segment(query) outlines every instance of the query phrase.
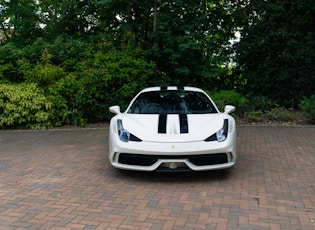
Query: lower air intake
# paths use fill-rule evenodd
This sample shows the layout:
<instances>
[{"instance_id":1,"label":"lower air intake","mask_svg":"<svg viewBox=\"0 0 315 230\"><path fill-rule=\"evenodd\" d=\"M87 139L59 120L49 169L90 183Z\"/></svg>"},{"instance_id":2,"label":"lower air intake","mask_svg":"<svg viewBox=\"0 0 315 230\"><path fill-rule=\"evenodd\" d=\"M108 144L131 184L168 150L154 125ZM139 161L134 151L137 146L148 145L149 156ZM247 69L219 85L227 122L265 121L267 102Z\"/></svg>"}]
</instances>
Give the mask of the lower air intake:
<instances>
[{"instance_id":1,"label":"lower air intake","mask_svg":"<svg viewBox=\"0 0 315 230\"><path fill-rule=\"evenodd\" d=\"M130 165L145 166L150 166L157 162L160 159L187 159L193 164L197 166L213 165L217 164L221 164L228 163L228 161L227 154L223 153L214 154L194 155L180 156L158 155L150 155L136 154L120 153L118 162L122 164Z\"/></svg>"}]
</instances>

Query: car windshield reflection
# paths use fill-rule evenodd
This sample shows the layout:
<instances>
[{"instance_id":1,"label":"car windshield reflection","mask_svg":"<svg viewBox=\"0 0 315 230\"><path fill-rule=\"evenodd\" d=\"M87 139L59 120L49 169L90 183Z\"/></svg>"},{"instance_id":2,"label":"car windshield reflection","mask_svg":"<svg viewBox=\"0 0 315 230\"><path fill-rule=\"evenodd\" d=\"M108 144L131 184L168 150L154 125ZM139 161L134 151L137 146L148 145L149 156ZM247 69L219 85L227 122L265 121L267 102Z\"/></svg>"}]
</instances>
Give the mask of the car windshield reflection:
<instances>
[{"instance_id":1,"label":"car windshield reflection","mask_svg":"<svg viewBox=\"0 0 315 230\"><path fill-rule=\"evenodd\" d=\"M192 91L188 91L182 90L183 91L173 90L175 91L169 90L165 91L158 91L144 92L138 96L126 113L135 114L199 114L216 113L218 112L215 107L209 99L204 93Z\"/></svg>"}]
</instances>

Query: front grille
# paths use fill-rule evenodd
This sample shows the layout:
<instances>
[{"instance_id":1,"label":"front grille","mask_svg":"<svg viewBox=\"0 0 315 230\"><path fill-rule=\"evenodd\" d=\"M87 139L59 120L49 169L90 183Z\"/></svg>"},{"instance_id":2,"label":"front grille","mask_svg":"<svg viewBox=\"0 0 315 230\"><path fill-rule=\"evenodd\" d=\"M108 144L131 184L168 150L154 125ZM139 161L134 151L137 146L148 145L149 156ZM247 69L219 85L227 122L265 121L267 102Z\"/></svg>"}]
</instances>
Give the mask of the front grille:
<instances>
[{"instance_id":1,"label":"front grille","mask_svg":"<svg viewBox=\"0 0 315 230\"><path fill-rule=\"evenodd\" d=\"M122 164L132 165L143 166L150 166L154 164L158 159L157 157L148 155L134 154L121 153L120 155L119 153L119 158L118 162Z\"/></svg>"},{"instance_id":2,"label":"front grille","mask_svg":"<svg viewBox=\"0 0 315 230\"><path fill-rule=\"evenodd\" d=\"M219 153L217 154L212 154L198 155L194 155L189 157L189 161L193 164L199 166L211 165L227 163L228 161L227 154L223 153Z\"/></svg>"},{"instance_id":3,"label":"front grille","mask_svg":"<svg viewBox=\"0 0 315 230\"><path fill-rule=\"evenodd\" d=\"M197 166L213 165L227 163L228 161L227 154L223 153L214 154L194 155L180 156L158 155L151 155L135 154L121 153L120 155L119 153L119 158L118 162L122 164L132 165L143 166L150 166L157 162L159 158L160 159L187 159L193 164Z\"/></svg>"}]
</instances>

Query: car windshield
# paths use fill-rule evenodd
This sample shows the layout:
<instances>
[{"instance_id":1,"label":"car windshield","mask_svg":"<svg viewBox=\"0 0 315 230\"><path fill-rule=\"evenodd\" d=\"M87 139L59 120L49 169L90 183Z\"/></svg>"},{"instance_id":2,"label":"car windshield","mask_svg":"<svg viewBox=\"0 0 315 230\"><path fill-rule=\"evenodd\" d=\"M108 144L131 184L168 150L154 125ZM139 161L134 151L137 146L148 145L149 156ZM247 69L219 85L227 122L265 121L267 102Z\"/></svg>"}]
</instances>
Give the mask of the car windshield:
<instances>
[{"instance_id":1,"label":"car windshield","mask_svg":"<svg viewBox=\"0 0 315 230\"><path fill-rule=\"evenodd\" d=\"M164 91L158 91L144 92L138 96L128 110L127 113L136 114L199 114L216 113L218 112L213 104L205 94L201 92L180 90L168 90Z\"/></svg>"}]
</instances>

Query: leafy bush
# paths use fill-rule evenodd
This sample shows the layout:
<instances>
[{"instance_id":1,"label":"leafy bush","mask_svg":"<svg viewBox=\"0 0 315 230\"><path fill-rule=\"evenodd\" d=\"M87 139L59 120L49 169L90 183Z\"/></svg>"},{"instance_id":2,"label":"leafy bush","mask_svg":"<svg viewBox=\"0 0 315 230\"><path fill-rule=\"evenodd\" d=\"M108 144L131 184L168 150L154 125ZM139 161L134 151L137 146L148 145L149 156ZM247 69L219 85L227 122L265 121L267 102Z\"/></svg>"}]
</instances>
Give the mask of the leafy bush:
<instances>
[{"instance_id":1,"label":"leafy bush","mask_svg":"<svg viewBox=\"0 0 315 230\"><path fill-rule=\"evenodd\" d=\"M12 44L10 44L12 43L1 46L0 47L0 66L1 64L0 70L2 81L4 80L12 82L19 82L23 80L19 74L18 73L19 65L18 61L23 57L23 53L22 50L16 47Z\"/></svg>"},{"instance_id":2,"label":"leafy bush","mask_svg":"<svg viewBox=\"0 0 315 230\"><path fill-rule=\"evenodd\" d=\"M141 57L143 52L141 48L137 48L133 49L126 45L122 50L118 50L105 44L99 52L93 53L93 55L79 66L77 73L80 77L80 87L78 90L75 101L77 107L83 114L84 118L90 122L108 120L112 115L108 110L109 106L116 105L120 105L122 109L125 109L135 93L147 86L147 82L151 73L151 65L149 64Z\"/></svg>"},{"instance_id":3,"label":"leafy bush","mask_svg":"<svg viewBox=\"0 0 315 230\"><path fill-rule=\"evenodd\" d=\"M299 107L305 112L305 116L313 122L315 122L315 95L313 95L309 98L305 98L300 102Z\"/></svg>"},{"instance_id":4,"label":"leafy bush","mask_svg":"<svg viewBox=\"0 0 315 230\"><path fill-rule=\"evenodd\" d=\"M56 65L47 64L41 65L43 64L38 64L33 67L34 68L29 68L27 72L25 72L25 82L32 83L36 83L41 87L45 88L49 87L54 84L55 84L55 82L64 77L66 74L61 67L55 66Z\"/></svg>"},{"instance_id":5,"label":"leafy bush","mask_svg":"<svg viewBox=\"0 0 315 230\"><path fill-rule=\"evenodd\" d=\"M31 83L31 84L22 83L20 84L0 84L0 128L23 127L35 129L47 128L52 126L50 122L50 111L52 104L44 95L42 91L38 88L36 84Z\"/></svg>"},{"instance_id":6,"label":"leafy bush","mask_svg":"<svg viewBox=\"0 0 315 230\"><path fill-rule=\"evenodd\" d=\"M30 83L35 83L44 90L44 92L47 97L52 102L51 115L51 119L53 126L60 126L68 124L79 126L83 126L85 122L82 116L83 116L76 106L75 99L77 96L77 92L81 89L81 85L76 75L72 73L68 74L64 69L64 68L50 63L52 56L46 48L42 53L41 59L42 63L38 63L33 65L27 61L21 60L20 63L20 72L24 74L25 82Z\"/></svg>"},{"instance_id":7,"label":"leafy bush","mask_svg":"<svg viewBox=\"0 0 315 230\"><path fill-rule=\"evenodd\" d=\"M298 119L297 114L292 111L291 110L281 106L277 105L275 101L271 99L266 96L263 96L259 95L261 96L256 96L250 97L249 102L248 100L247 110L244 114L244 119L248 121L249 122L264 122L262 121L289 122Z\"/></svg>"},{"instance_id":8,"label":"leafy bush","mask_svg":"<svg viewBox=\"0 0 315 230\"><path fill-rule=\"evenodd\" d=\"M248 109L247 107L248 111L261 111L263 112L268 111L273 107L274 107L276 103L272 100L265 96L261 96L261 95L259 96L254 96L249 98Z\"/></svg>"},{"instance_id":9,"label":"leafy bush","mask_svg":"<svg viewBox=\"0 0 315 230\"><path fill-rule=\"evenodd\" d=\"M243 114L246 109L246 108L248 101L246 98L237 92L233 90L224 90L216 92L211 93L211 91L209 94L216 104L219 110L222 111L224 110L224 106L228 104L236 107L235 113L238 115L239 115Z\"/></svg>"},{"instance_id":10,"label":"leafy bush","mask_svg":"<svg viewBox=\"0 0 315 230\"><path fill-rule=\"evenodd\" d=\"M128 45L122 46L121 49L117 49L109 42L102 41L98 44L94 44L89 47L92 49L87 49L85 61L79 61L79 59L65 60L60 65L56 65L55 54L51 54L50 51L54 51L53 47L62 47L60 44L67 41L60 39L52 46L40 40L39 39L31 51L24 54L32 58L25 58L21 55L17 61L18 67L18 74L23 78L25 83L30 84L35 84L43 90L43 94L47 100L52 103L50 107L49 114L50 123L54 126L61 126L67 124L83 126L87 122L94 122L107 120L113 115L108 112L108 107L115 104L119 105L124 109L136 92L147 86L149 77L152 73L152 65L146 62L143 57L143 50L139 47L135 47ZM0 77L8 67L2 66L0 69ZM69 55L73 58L74 48L74 43L70 43L73 52ZM39 54L37 62L34 61ZM96 52L93 46L98 48Z\"/></svg>"},{"instance_id":11,"label":"leafy bush","mask_svg":"<svg viewBox=\"0 0 315 230\"><path fill-rule=\"evenodd\" d=\"M276 107L266 111L259 110L255 111L249 111L244 114L244 117L246 121L251 122L258 122L269 121L284 122L288 122L296 120L298 118L297 114L290 110L283 107Z\"/></svg>"},{"instance_id":12,"label":"leafy bush","mask_svg":"<svg viewBox=\"0 0 315 230\"><path fill-rule=\"evenodd\" d=\"M279 121L284 122L293 121L294 119L294 117L292 113L287 109L283 107L275 107L266 112L265 115L266 119L274 121Z\"/></svg>"},{"instance_id":13,"label":"leafy bush","mask_svg":"<svg viewBox=\"0 0 315 230\"><path fill-rule=\"evenodd\" d=\"M264 113L260 110L256 111L250 111L245 113L244 116L245 120L249 122L260 122L264 120Z\"/></svg>"},{"instance_id":14,"label":"leafy bush","mask_svg":"<svg viewBox=\"0 0 315 230\"><path fill-rule=\"evenodd\" d=\"M80 109L78 102L80 99L79 93L82 88L82 84L78 78L78 76L73 73L71 73L66 76L60 79L53 84L51 84L47 91L48 96L53 104L52 109L52 121L54 126L61 126L67 124L71 124L77 126L82 126L86 123L86 119L83 118L83 113Z\"/></svg>"},{"instance_id":15,"label":"leafy bush","mask_svg":"<svg viewBox=\"0 0 315 230\"><path fill-rule=\"evenodd\" d=\"M25 60L20 60L20 72L24 74L25 83L26 82L31 83L35 83L42 87L46 89L52 85L57 81L63 78L66 74L62 67L57 66L49 63L52 56L48 51L46 48L42 53L41 58L42 63L38 63L34 65Z\"/></svg>"}]
</instances>

